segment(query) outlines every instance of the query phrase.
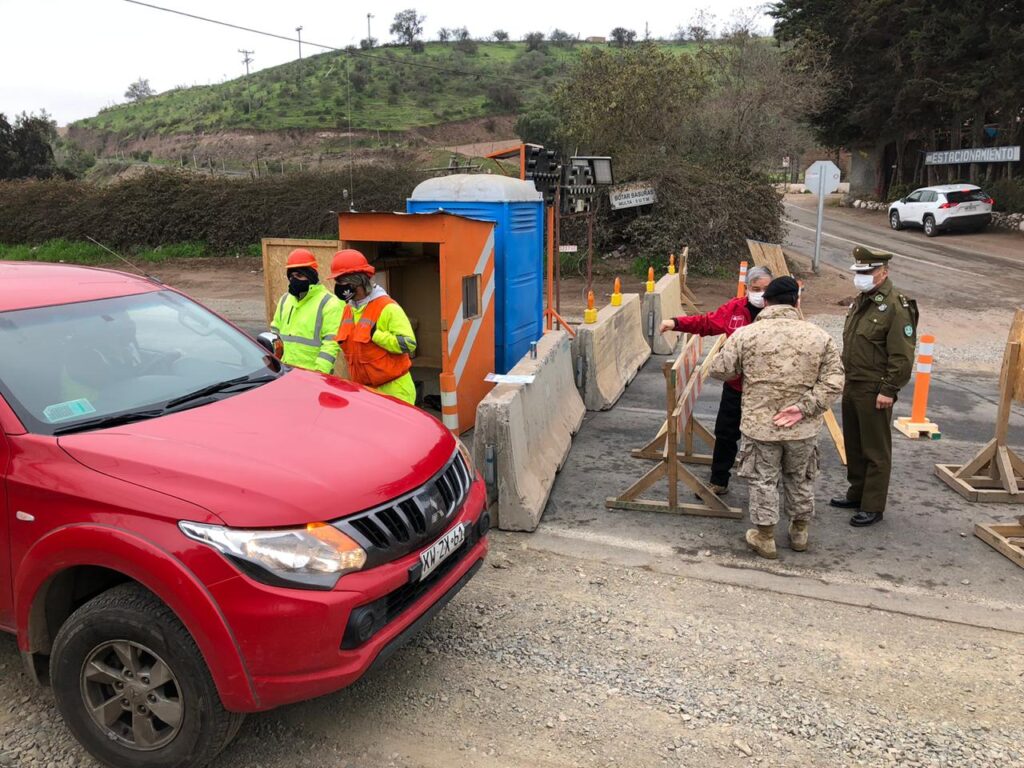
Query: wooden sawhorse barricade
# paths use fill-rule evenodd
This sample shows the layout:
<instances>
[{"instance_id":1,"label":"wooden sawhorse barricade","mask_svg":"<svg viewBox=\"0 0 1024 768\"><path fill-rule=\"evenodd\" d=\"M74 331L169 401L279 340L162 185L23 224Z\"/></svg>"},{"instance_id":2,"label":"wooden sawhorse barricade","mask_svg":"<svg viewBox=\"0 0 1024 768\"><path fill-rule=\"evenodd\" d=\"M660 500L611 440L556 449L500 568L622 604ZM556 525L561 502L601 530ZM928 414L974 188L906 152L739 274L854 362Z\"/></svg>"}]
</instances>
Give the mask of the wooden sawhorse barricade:
<instances>
[{"instance_id":1,"label":"wooden sawhorse barricade","mask_svg":"<svg viewBox=\"0 0 1024 768\"><path fill-rule=\"evenodd\" d=\"M634 457L653 459L659 462L620 496L608 498L605 505L610 509L635 510L736 519L741 519L744 513L739 509L730 507L711 491L706 484L689 470L684 461L708 464L711 456L693 454L693 438L694 432L713 447L714 437L693 417L693 410L706 375L706 364L717 351L721 340L711 350L703 367L699 363L702 344L700 337L691 335L686 338L679 356L674 362L663 364L666 387L666 422L653 441L643 448L633 452ZM663 479L668 481L668 501L640 498L643 494ZM700 498L701 504L679 502L680 481ZM679 451L680 434L684 439L684 452Z\"/></svg>"},{"instance_id":2,"label":"wooden sawhorse barricade","mask_svg":"<svg viewBox=\"0 0 1024 768\"><path fill-rule=\"evenodd\" d=\"M1000 374L1000 393L994 438L964 465L935 464L935 472L940 479L969 501L978 502L1024 503L1024 461L1008 444L1009 421L1013 402L1024 402L1024 327L1024 309L1018 309L1011 327ZM974 534L1019 566L1024 567L1024 516L1020 516L1016 523L979 523L975 525Z\"/></svg>"}]
</instances>

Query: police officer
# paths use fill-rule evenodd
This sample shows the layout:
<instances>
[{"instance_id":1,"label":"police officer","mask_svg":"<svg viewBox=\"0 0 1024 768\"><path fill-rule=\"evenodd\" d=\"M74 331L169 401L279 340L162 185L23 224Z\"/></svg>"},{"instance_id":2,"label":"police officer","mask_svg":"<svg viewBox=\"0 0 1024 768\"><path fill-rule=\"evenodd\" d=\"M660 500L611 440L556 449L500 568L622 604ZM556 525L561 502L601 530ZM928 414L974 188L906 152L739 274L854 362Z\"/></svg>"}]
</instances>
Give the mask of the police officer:
<instances>
[{"instance_id":1,"label":"police officer","mask_svg":"<svg viewBox=\"0 0 1024 768\"><path fill-rule=\"evenodd\" d=\"M843 333L844 348L842 359L847 374L842 399L843 432L848 462L848 489L846 495L830 500L833 507L857 509L849 524L859 527L872 525L882 520L886 504L891 468L891 434L892 408L900 389L908 383L912 372L918 317L916 302L897 291L889 277L889 262L893 255L857 246L853 252L854 285L861 292L849 309Z\"/></svg>"}]
</instances>

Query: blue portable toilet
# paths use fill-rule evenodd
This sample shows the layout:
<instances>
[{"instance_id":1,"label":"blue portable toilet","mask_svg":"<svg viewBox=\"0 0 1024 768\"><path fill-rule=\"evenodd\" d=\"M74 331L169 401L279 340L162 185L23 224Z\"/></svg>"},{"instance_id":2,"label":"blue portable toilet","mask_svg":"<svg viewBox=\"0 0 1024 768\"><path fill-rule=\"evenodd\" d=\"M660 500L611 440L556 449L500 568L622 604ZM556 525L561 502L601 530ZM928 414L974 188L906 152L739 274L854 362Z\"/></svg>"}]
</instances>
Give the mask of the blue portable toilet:
<instances>
[{"instance_id":1,"label":"blue portable toilet","mask_svg":"<svg viewBox=\"0 0 1024 768\"><path fill-rule=\"evenodd\" d=\"M529 352L530 344L543 334L544 206L542 196L531 182L503 176L486 174L456 174L427 180L417 185L407 203L407 213L431 213L441 211L495 223L495 367L497 373L505 373Z\"/></svg>"}]
</instances>

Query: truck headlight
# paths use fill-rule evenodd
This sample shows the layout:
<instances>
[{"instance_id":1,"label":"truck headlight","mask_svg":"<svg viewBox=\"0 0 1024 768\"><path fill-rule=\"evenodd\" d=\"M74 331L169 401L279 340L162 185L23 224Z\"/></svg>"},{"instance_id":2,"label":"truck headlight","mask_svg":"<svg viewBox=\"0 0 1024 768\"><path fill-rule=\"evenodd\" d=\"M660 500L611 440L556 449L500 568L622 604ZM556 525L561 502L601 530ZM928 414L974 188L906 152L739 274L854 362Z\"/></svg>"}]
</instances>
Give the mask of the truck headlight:
<instances>
[{"instance_id":1,"label":"truck headlight","mask_svg":"<svg viewBox=\"0 0 1024 768\"><path fill-rule=\"evenodd\" d=\"M330 590L343 574L362 569L367 559L366 552L352 539L331 525L318 522L301 527L282 529L241 529L182 521L178 524L181 531L188 537L217 549L236 564L248 575L264 583L280 586Z\"/></svg>"}]
</instances>

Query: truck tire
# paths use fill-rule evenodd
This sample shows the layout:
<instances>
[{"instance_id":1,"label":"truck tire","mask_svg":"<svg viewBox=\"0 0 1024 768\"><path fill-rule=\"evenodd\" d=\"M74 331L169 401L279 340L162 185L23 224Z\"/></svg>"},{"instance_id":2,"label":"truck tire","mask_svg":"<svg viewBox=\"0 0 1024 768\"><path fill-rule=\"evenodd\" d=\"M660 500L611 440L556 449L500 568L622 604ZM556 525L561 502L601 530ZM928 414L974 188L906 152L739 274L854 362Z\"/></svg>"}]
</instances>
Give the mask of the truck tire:
<instances>
[{"instance_id":1,"label":"truck tire","mask_svg":"<svg viewBox=\"0 0 1024 768\"><path fill-rule=\"evenodd\" d=\"M117 768L199 768L208 764L237 733L245 715L224 710L211 675L194 640L176 615L152 593L137 584L123 584L108 590L77 609L63 624L55 639L50 661L50 676L57 706L73 734L87 751L103 764Z\"/></svg>"}]
</instances>

